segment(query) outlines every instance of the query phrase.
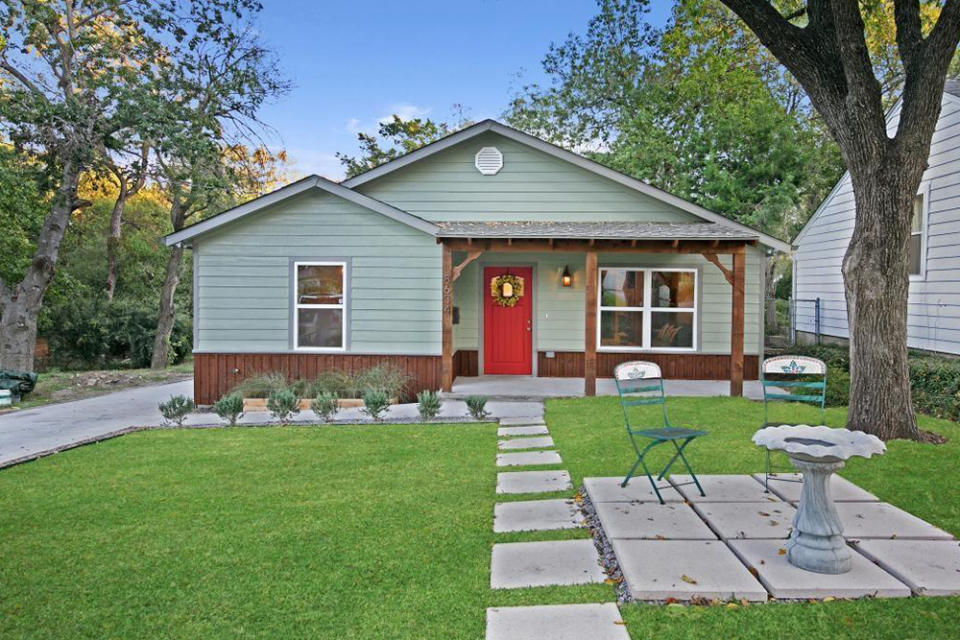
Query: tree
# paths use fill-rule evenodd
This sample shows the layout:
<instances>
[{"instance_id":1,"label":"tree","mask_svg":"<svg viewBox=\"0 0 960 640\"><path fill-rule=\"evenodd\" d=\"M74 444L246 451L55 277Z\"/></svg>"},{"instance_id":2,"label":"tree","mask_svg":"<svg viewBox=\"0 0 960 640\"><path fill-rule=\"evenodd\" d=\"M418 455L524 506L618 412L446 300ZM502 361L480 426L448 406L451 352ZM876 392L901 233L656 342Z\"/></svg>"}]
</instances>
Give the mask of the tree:
<instances>
[{"instance_id":1,"label":"tree","mask_svg":"<svg viewBox=\"0 0 960 640\"><path fill-rule=\"evenodd\" d=\"M105 291L108 301L112 300L116 290L119 267L119 245L121 236L124 210L128 201L139 193L146 184L149 167L150 146L148 142L136 140L132 154L130 148L122 149L118 154L103 153L108 171L117 184L117 193L112 208L107 239L107 272L105 282Z\"/></svg>"},{"instance_id":2,"label":"tree","mask_svg":"<svg viewBox=\"0 0 960 640\"><path fill-rule=\"evenodd\" d=\"M809 0L804 6L783 14L774 4L752 0L721 0L736 13L800 83L840 149L851 178L856 204L854 231L842 264L850 331L851 386L848 427L873 433L885 439L920 437L911 402L907 353L908 240L914 199L927 164L933 134L940 114L945 78L960 39L960 0L944 0L936 24L924 29L922 8L933 3L916 0L894 0L893 7L897 52L903 71L903 86L896 130L888 135L882 83L877 76L868 46L866 20L878 3L861 3L854 0Z\"/></svg>"}]
</instances>

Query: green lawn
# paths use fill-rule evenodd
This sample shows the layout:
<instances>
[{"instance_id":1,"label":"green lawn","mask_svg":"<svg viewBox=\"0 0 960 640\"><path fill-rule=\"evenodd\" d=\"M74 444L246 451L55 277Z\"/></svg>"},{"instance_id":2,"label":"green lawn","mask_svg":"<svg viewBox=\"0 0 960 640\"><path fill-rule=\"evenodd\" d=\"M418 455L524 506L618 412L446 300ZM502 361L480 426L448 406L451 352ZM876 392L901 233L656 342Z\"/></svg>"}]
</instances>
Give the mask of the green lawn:
<instances>
[{"instance_id":1,"label":"green lawn","mask_svg":"<svg viewBox=\"0 0 960 640\"><path fill-rule=\"evenodd\" d=\"M496 429L494 425L375 426L169 430L137 433L0 471L0 638L189 638L482 639L486 606L610 601L615 597L610 585L494 592L489 589L490 548L493 542L586 536L584 532L493 535ZM623 611L634 639L800 637L800 629L811 629L810 638L942 638L959 634L960 598L751 606L746 608L629 605ZM955 533L960 533L959 444L953 424L922 418L924 426L952 438L945 447L894 442L887 457L852 465L847 476L875 493ZM548 404L549 427L576 482L585 475L620 475L632 461L615 399L557 400ZM742 399L684 399L671 402L677 421L704 425L712 434L691 447L692 461L701 472L742 472L760 469L763 459L748 439L760 417L758 406ZM842 412L832 412L831 422L842 423Z\"/></svg>"}]
</instances>

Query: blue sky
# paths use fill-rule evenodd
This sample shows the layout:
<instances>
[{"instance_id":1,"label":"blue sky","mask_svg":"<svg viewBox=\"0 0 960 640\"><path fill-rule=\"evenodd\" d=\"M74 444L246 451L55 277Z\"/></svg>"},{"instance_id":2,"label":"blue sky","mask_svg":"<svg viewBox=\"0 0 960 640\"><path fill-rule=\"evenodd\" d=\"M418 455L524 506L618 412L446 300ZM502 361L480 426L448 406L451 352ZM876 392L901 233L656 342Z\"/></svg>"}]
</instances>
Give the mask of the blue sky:
<instances>
[{"instance_id":1,"label":"blue sky","mask_svg":"<svg viewBox=\"0 0 960 640\"><path fill-rule=\"evenodd\" d=\"M539 63L551 42L564 40L571 31L582 32L597 6L589 0L475 0L471 2L416 0L403 2L287 0L266 0L258 25L264 41L278 53L282 70L295 86L291 92L262 111L263 120L276 129L275 144L286 149L291 157L293 177L315 172L339 180L343 173L334 155L337 151L356 153L356 135L359 130L375 132L378 120L393 114L451 119L455 102L464 105L467 117L474 120L500 116L514 92L525 83L544 79ZM664 0L653 0L652 21L664 23L671 3Z\"/></svg>"}]
</instances>

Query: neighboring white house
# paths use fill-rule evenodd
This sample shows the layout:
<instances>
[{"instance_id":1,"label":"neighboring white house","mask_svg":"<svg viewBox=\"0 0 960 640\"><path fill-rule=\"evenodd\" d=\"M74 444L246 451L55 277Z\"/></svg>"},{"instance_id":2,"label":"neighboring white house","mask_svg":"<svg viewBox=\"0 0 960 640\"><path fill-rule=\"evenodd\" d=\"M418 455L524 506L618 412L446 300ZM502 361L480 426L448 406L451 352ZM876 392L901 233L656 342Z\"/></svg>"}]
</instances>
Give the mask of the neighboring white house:
<instances>
[{"instance_id":1,"label":"neighboring white house","mask_svg":"<svg viewBox=\"0 0 960 640\"><path fill-rule=\"evenodd\" d=\"M911 268L908 317L908 345L913 348L960 355L960 80L947 80L941 115L933 138L928 165L916 197L910 251ZM793 294L795 309L794 327L801 342L817 333L816 302L819 298L819 332L828 339L846 340L849 336L841 264L853 232L855 207L849 174L845 174L794 241L794 267ZM888 132L895 132L899 121L899 104L888 115Z\"/></svg>"}]
</instances>

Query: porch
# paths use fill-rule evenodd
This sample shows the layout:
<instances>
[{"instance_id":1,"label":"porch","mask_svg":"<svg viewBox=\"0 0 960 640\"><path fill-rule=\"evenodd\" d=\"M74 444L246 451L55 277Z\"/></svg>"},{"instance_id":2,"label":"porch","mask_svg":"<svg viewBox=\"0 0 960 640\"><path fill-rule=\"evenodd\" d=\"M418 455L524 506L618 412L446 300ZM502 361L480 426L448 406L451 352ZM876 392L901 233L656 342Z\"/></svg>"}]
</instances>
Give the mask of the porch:
<instances>
[{"instance_id":1,"label":"porch","mask_svg":"<svg viewBox=\"0 0 960 640\"><path fill-rule=\"evenodd\" d=\"M448 399L463 399L471 395L482 395L494 400L538 400L557 397L581 397L585 395L583 378L573 377L503 376L495 375L483 376L459 376L454 381L451 392L443 394ZM730 391L729 382L714 380L685 380L669 379L664 382L666 396L695 396L699 397L728 396ZM745 380L742 395L748 399L761 400L763 396L760 382L756 380ZM596 395L605 396L616 396L617 392L614 380L607 378L601 378L596 381Z\"/></svg>"}]
</instances>

